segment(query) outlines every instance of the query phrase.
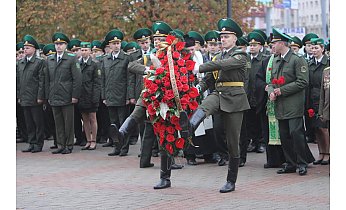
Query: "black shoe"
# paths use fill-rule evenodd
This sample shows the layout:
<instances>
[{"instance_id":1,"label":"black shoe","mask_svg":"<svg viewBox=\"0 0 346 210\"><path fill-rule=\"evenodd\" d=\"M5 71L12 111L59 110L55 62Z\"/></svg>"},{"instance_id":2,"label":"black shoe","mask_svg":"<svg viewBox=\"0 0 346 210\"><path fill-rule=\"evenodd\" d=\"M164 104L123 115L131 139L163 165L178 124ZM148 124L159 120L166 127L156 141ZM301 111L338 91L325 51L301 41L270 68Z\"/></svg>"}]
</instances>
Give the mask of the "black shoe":
<instances>
[{"instance_id":1,"label":"black shoe","mask_svg":"<svg viewBox=\"0 0 346 210\"><path fill-rule=\"evenodd\" d=\"M317 160L313 161L313 165L318 165L322 163L323 159L319 159L321 160Z\"/></svg>"},{"instance_id":2,"label":"black shoe","mask_svg":"<svg viewBox=\"0 0 346 210\"><path fill-rule=\"evenodd\" d=\"M147 168L152 167L155 165L152 163L148 163L150 164L140 165L140 168Z\"/></svg>"},{"instance_id":3,"label":"black shoe","mask_svg":"<svg viewBox=\"0 0 346 210\"><path fill-rule=\"evenodd\" d=\"M171 187L171 183L170 180L165 179L161 178L159 183L155 186L154 185L154 189L162 189Z\"/></svg>"},{"instance_id":4,"label":"black shoe","mask_svg":"<svg viewBox=\"0 0 346 210\"><path fill-rule=\"evenodd\" d=\"M299 167L299 175L301 175L302 176L307 174L307 168L305 167Z\"/></svg>"},{"instance_id":5,"label":"black shoe","mask_svg":"<svg viewBox=\"0 0 346 210\"><path fill-rule=\"evenodd\" d=\"M235 183L231 182L232 181L227 181L224 186L220 189L220 193L225 193L230 192L235 190Z\"/></svg>"},{"instance_id":6,"label":"black shoe","mask_svg":"<svg viewBox=\"0 0 346 210\"><path fill-rule=\"evenodd\" d=\"M113 142L108 141L110 142L107 143L102 145L102 147L112 147L113 146Z\"/></svg>"},{"instance_id":7,"label":"black shoe","mask_svg":"<svg viewBox=\"0 0 346 210\"><path fill-rule=\"evenodd\" d=\"M34 147L34 149L30 152L35 153L42 152L42 147Z\"/></svg>"},{"instance_id":8,"label":"black shoe","mask_svg":"<svg viewBox=\"0 0 346 210\"><path fill-rule=\"evenodd\" d=\"M90 141L95 143L95 146L93 147L91 147L91 144L88 149L89 150L95 150L97 146L96 141Z\"/></svg>"},{"instance_id":9,"label":"black shoe","mask_svg":"<svg viewBox=\"0 0 346 210\"><path fill-rule=\"evenodd\" d=\"M82 150L89 150L90 146L90 144L87 146L85 146L80 149Z\"/></svg>"},{"instance_id":10,"label":"black shoe","mask_svg":"<svg viewBox=\"0 0 346 210\"><path fill-rule=\"evenodd\" d=\"M59 147L56 145L54 145L49 148L51 149L57 149Z\"/></svg>"},{"instance_id":11,"label":"black shoe","mask_svg":"<svg viewBox=\"0 0 346 210\"><path fill-rule=\"evenodd\" d=\"M192 165L193 166L197 165L197 163L195 159L188 159L187 162L188 165Z\"/></svg>"},{"instance_id":12,"label":"black shoe","mask_svg":"<svg viewBox=\"0 0 346 210\"><path fill-rule=\"evenodd\" d=\"M247 152L255 152L256 151L256 147L250 143L247 149Z\"/></svg>"},{"instance_id":13,"label":"black shoe","mask_svg":"<svg viewBox=\"0 0 346 210\"><path fill-rule=\"evenodd\" d=\"M245 166L245 162L247 161L241 160L240 159L239 166L240 167L241 167Z\"/></svg>"},{"instance_id":14,"label":"black shoe","mask_svg":"<svg viewBox=\"0 0 346 210\"><path fill-rule=\"evenodd\" d=\"M329 165L330 163L330 159L326 160L322 160L321 162L321 165Z\"/></svg>"},{"instance_id":15,"label":"black shoe","mask_svg":"<svg viewBox=\"0 0 346 210\"><path fill-rule=\"evenodd\" d=\"M115 148L114 148L113 152L109 153L108 156L116 156L120 154L120 151Z\"/></svg>"},{"instance_id":16,"label":"black shoe","mask_svg":"<svg viewBox=\"0 0 346 210\"><path fill-rule=\"evenodd\" d=\"M61 153L62 154L68 154L72 153L72 149L65 148Z\"/></svg>"},{"instance_id":17,"label":"black shoe","mask_svg":"<svg viewBox=\"0 0 346 210\"><path fill-rule=\"evenodd\" d=\"M28 145L30 146L26 149L22 150L22 152L31 152L34 148L34 146L32 145Z\"/></svg>"},{"instance_id":18,"label":"black shoe","mask_svg":"<svg viewBox=\"0 0 346 210\"><path fill-rule=\"evenodd\" d=\"M52 154L58 154L62 153L62 150L63 152L65 148L61 148L59 149L58 149L52 152Z\"/></svg>"},{"instance_id":19,"label":"black shoe","mask_svg":"<svg viewBox=\"0 0 346 210\"><path fill-rule=\"evenodd\" d=\"M265 147L262 145L261 145L256 149L256 153L264 153L265 151Z\"/></svg>"},{"instance_id":20,"label":"black shoe","mask_svg":"<svg viewBox=\"0 0 346 210\"><path fill-rule=\"evenodd\" d=\"M226 160L224 158L220 158L218 162L218 166L224 166L226 164Z\"/></svg>"},{"instance_id":21,"label":"black shoe","mask_svg":"<svg viewBox=\"0 0 346 210\"><path fill-rule=\"evenodd\" d=\"M174 163L174 164L171 165L171 169L173 170L174 169L181 169L185 166L181 165L179 165Z\"/></svg>"},{"instance_id":22,"label":"black shoe","mask_svg":"<svg viewBox=\"0 0 346 210\"><path fill-rule=\"evenodd\" d=\"M278 168L281 166L277 165L273 165L266 163L264 164L264 168Z\"/></svg>"},{"instance_id":23,"label":"black shoe","mask_svg":"<svg viewBox=\"0 0 346 210\"><path fill-rule=\"evenodd\" d=\"M82 141L79 145L80 146L84 146L88 143L86 141Z\"/></svg>"},{"instance_id":24,"label":"black shoe","mask_svg":"<svg viewBox=\"0 0 346 210\"><path fill-rule=\"evenodd\" d=\"M121 151L119 155L120 156L127 156L128 154L129 153L125 151Z\"/></svg>"},{"instance_id":25,"label":"black shoe","mask_svg":"<svg viewBox=\"0 0 346 210\"><path fill-rule=\"evenodd\" d=\"M283 168L278 170L277 173L278 174L291 173L295 173L296 172L296 168L291 167L293 168L285 167Z\"/></svg>"}]
</instances>

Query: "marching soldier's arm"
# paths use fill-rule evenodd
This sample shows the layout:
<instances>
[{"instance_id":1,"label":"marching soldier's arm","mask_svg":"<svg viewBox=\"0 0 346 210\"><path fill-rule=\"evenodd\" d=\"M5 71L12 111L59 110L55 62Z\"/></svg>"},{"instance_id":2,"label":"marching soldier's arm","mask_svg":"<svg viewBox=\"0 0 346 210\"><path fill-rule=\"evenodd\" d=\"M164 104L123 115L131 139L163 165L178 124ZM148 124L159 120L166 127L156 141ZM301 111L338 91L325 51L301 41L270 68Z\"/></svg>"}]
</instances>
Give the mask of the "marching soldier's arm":
<instances>
[{"instance_id":1,"label":"marching soldier's arm","mask_svg":"<svg viewBox=\"0 0 346 210\"><path fill-rule=\"evenodd\" d=\"M280 87L281 94L284 96L288 96L292 94L296 93L306 88L309 83L309 72L307 63L304 58L300 57L299 57L293 62L295 62L294 64L296 79L295 81L285 84L284 85Z\"/></svg>"},{"instance_id":2,"label":"marching soldier's arm","mask_svg":"<svg viewBox=\"0 0 346 210\"><path fill-rule=\"evenodd\" d=\"M145 74L146 66L142 64L142 59L143 61L142 57L141 59L136 60L129 63L128 68L129 72L135 74L143 75Z\"/></svg>"},{"instance_id":3,"label":"marching soldier's arm","mask_svg":"<svg viewBox=\"0 0 346 210\"><path fill-rule=\"evenodd\" d=\"M99 102L99 98L101 90L101 70L99 69L99 65L96 63L94 63L93 68L94 66L93 77L93 81L94 79L93 86L93 90L92 101L93 103L97 103Z\"/></svg>"},{"instance_id":4,"label":"marching soldier's arm","mask_svg":"<svg viewBox=\"0 0 346 210\"><path fill-rule=\"evenodd\" d=\"M198 84L200 87L200 93L202 93L212 86L213 85L215 85L215 80L212 72L207 72L209 73L206 73L204 77L202 79Z\"/></svg>"},{"instance_id":5,"label":"marching soldier's arm","mask_svg":"<svg viewBox=\"0 0 346 210\"><path fill-rule=\"evenodd\" d=\"M136 81L135 83L136 75L134 74L129 72L129 63L130 63L128 60L127 69L126 67L127 75L127 99L134 99L135 97L135 87Z\"/></svg>"},{"instance_id":6,"label":"marching soldier's arm","mask_svg":"<svg viewBox=\"0 0 346 210\"><path fill-rule=\"evenodd\" d=\"M202 64L199 68L199 71L200 73L209 72L216 70L228 71L229 70L238 69L244 66L246 66L246 55L242 53L238 53L226 59L221 60L217 60L205 63L206 64Z\"/></svg>"},{"instance_id":7,"label":"marching soldier's arm","mask_svg":"<svg viewBox=\"0 0 346 210\"><path fill-rule=\"evenodd\" d=\"M37 100L44 100L45 98L45 77L46 67L47 69L46 64L44 60L40 60L39 78L39 85L37 97Z\"/></svg>"},{"instance_id":8,"label":"marching soldier's arm","mask_svg":"<svg viewBox=\"0 0 346 210\"><path fill-rule=\"evenodd\" d=\"M79 63L77 58L73 58L71 70L72 76L72 89L73 87L72 94L72 98L78 99L80 96L81 89L82 85L82 75Z\"/></svg>"}]
</instances>

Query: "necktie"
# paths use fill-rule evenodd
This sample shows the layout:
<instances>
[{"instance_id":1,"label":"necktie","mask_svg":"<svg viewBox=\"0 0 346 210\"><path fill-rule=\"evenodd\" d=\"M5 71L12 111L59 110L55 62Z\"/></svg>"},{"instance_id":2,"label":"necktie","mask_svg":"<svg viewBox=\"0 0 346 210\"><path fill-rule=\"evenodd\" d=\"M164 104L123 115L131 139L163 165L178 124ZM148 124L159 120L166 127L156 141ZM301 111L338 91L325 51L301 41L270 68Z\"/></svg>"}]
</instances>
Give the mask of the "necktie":
<instances>
[{"instance_id":1,"label":"necktie","mask_svg":"<svg viewBox=\"0 0 346 210\"><path fill-rule=\"evenodd\" d=\"M59 63L61 59L61 56L58 56L57 62Z\"/></svg>"},{"instance_id":2,"label":"necktie","mask_svg":"<svg viewBox=\"0 0 346 210\"><path fill-rule=\"evenodd\" d=\"M227 51L223 51L222 55L221 56L222 59L224 59L224 58L227 53Z\"/></svg>"}]
</instances>

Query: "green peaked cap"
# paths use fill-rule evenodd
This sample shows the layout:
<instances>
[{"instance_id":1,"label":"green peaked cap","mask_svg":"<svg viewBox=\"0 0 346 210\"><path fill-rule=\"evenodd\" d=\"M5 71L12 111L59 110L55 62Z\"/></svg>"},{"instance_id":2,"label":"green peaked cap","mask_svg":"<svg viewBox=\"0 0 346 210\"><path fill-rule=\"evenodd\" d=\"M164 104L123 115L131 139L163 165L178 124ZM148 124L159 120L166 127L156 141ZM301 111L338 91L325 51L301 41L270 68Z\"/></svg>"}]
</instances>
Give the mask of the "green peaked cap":
<instances>
[{"instance_id":1,"label":"green peaked cap","mask_svg":"<svg viewBox=\"0 0 346 210\"><path fill-rule=\"evenodd\" d=\"M34 49L39 49L39 46L37 42L34 37L33 37L30 35L25 35L23 38L24 46L30 46L36 48Z\"/></svg>"},{"instance_id":2,"label":"green peaked cap","mask_svg":"<svg viewBox=\"0 0 346 210\"><path fill-rule=\"evenodd\" d=\"M146 28L143 28L139 29L134 33L133 38L134 39L138 41L143 41L145 40L152 35L152 31L150 29Z\"/></svg>"},{"instance_id":3,"label":"green peaked cap","mask_svg":"<svg viewBox=\"0 0 346 210\"><path fill-rule=\"evenodd\" d=\"M167 36L172 29L168 24L162 21L157 21L152 25L153 37L158 37Z\"/></svg>"},{"instance_id":4,"label":"green peaked cap","mask_svg":"<svg viewBox=\"0 0 346 210\"><path fill-rule=\"evenodd\" d=\"M80 47L83 48L90 48L91 50L91 43L89 42L81 42Z\"/></svg>"},{"instance_id":5,"label":"green peaked cap","mask_svg":"<svg viewBox=\"0 0 346 210\"><path fill-rule=\"evenodd\" d=\"M81 40L77 39L71 39L67 46L67 49L71 51L72 50L77 49L81 47L80 44L81 46Z\"/></svg>"},{"instance_id":6,"label":"green peaked cap","mask_svg":"<svg viewBox=\"0 0 346 210\"><path fill-rule=\"evenodd\" d=\"M39 49L42 50L43 50L43 49L45 45L45 44L40 43L39 45Z\"/></svg>"},{"instance_id":7,"label":"green peaked cap","mask_svg":"<svg viewBox=\"0 0 346 210\"><path fill-rule=\"evenodd\" d=\"M24 50L24 42L20 42L16 44L16 51L23 50Z\"/></svg>"},{"instance_id":8,"label":"green peaked cap","mask_svg":"<svg viewBox=\"0 0 346 210\"><path fill-rule=\"evenodd\" d=\"M204 38L205 42L209 43L209 42L213 43L217 43L220 38L219 37L219 33L218 33L214 30L210 30L212 31L208 31L205 35Z\"/></svg>"},{"instance_id":9,"label":"green peaked cap","mask_svg":"<svg viewBox=\"0 0 346 210\"><path fill-rule=\"evenodd\" d=\"M109 31L106 36L105 39L106 43L109 44L107 43L117 42L121 42L123 40L124 36L124 35L121 31L117 29L112 29L114 30Z\"/></svg>"},{"instance_id":10,"label":"green peaked cap","mask_svg":"<svg viewBox=\"0 0 346 210\"><path fill-rule=\"evenodd\" d=\"M53 54L57 53L56 52L55 45L51 43L46 45L45 45L43 49L43 54L47 56Z\"/></svg>"},{"instance_id":11,"label":"green peaked cap","mask_svg":"<svg viewBox=\"0 0 346 210\"><path fill-rule=\"evenodd\" d=\"M295 46L296 46L300 48L304 45L303 44L302 42L298 37L294 36L290 38L292 38L292 41L290 43L291 47L292 45Z\"/></svg>"},{"instance_id":12,"label":"green peaked cap","mask_svg":"<svg viewBox=\"0 0 346 210\"><path fill-rule=\"evenodd\" d=\"M190 31L186 34L190 35L188 36L191 37L195 39L196 43L198 43L202 46L204 46L204 39L201 34L195 31Z\"/></svg>"},{"instance_id":13,"label":"green peaked cap","mask_svg":"<svg viewBox=\"0 0 346 210\"><path fill-rule=\"evenodd\" d=\"M227 33L230 34L235 34L237 38L240 38L243 34L243 33L240 27L235 21L230 18L222 18L224 19L220 19L217 24L218 28L218 32L219 30L220 34L223 34Z\"/></svg>"},{"instance_id":14,"label":"green peaked cap","mask_svg":"<svg viewBox=\"0 0 346 210\"><path fill-rule=\"evenodd\" d=\"M307 44L309 44L311 39L314 38L319 38L318 35L317 35L313 33L309 33L305 35L302 40L304 46Z\"/></svg>"},{"instance_id":15,"label":"green peaked cap","mask_svg":"<svg viewBox=\"0 0 346 210\"><path fill-rule=\"evenodd\" d=\"M129 43L127 41L123 40L121 43L121 49L125 49L123 48Z\"/></svg>"},{"instance_id":16,"label":"green peaked cap","mask_svg":"<svg viewBox=\"0 0 346 210\"><path fill-rule=\"evenodd\" d=\"M236 45L239 46L248 46L249 44L249 43L246 36L241 36L243 37L238 38L236 42Z\"/></svg>"},{"instance_id":17,"label":"green peaked cap","mask_svg":"<svg viewBox=\"0 0 346 210\"><path fill-rule=\"evenodd\" d=\"M324 45L324 40L321 38L311 38L311 40L310 40L312 45L321 45L319 44Z\"/></svg>"},{"instance_id":18,"label":"green peaked cap","mask_svg":"<svg viewBox=\"0 0 346 210\"><path fill-rule=\"evenodd\" d=\"M260 34L266 41L268 37L267 36L265 32L259 29L255 29L251 32L256 32Z\"/></svg>"},{"instance_id":19,"label":"green peaked cap","mask_svg":"<svg viewBox=\"0 0 346 210\"><path fill-rule=\"evenodd\" d=\"M271 42L275 42L280 41L290 42L291 41L291 37L288 35L279 31L278 29L274 28L272 28L273 33L273 37Z\"/></svg>"},{"instance_id":20,"label":"green peaked cap","mask_svg":"<svg viewBox=\"0 0 346 210\"><path fill-rule=\"evenodd\" d=\"M266 40L260 33L256 32L250 32L248 35L247 39L250 45L251 44L257 44L264 45L266 41Z\"/></svg>"},{"instance_id":21,"label":"green peaked cap","mask_svg":"<svg viewBox=\"0 0 346 210\"><path fill-rule=\"evenodd\" d=\"M98 40L93 40L91 44L91 48L94 50L102 50L102 46L101 48L102 42Z\"/></svg>"},{"instance_id":22,"label":"green peaked cap","mask_svg":"<svg viewBox=\"0 0 346 210\"><path fill-rule=\"evenodd\" d=\"M64 34L60 32L55 32L57 33L53 34L52 38L52 42L55 44L56 43L69 43L70 41L68 37Z\"/></svg>"},{"instance_id":23,"label":"green peaked cap","mask_svg":"<svg viewBox=\"0 0 346 210\"><path fill-rule=\"evenodd\" d=\"M123 50L126 52L131 49L138 50L136 49L141 49L138 43L136 42L128 42L125 46Z\"/></svg>"}]
</instances>

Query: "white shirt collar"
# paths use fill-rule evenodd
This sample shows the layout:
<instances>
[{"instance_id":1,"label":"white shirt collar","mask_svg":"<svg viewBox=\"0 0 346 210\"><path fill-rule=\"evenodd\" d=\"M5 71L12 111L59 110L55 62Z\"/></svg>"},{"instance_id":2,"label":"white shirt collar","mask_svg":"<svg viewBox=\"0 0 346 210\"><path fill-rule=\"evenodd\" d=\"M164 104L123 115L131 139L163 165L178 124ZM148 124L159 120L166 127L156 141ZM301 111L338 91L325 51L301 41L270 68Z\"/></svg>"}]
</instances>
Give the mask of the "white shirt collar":
<instances>
[{"instance_id":1,"label":"white shirt collar","mask_svg":"<svg viewBox=\"0 0 346 210\"><path fill-rule=\"evenodd\" d=\"M90 57L89 55L85 60L82 56L82 59L85 64L86 62L87 64L87 62Z\"/></svg>"},{"instance_id":2,"label":"white shirt collar","mask_svg":"<svg viewBox=\"0 0 346 210\"><path fill-rule=\"evenodd\" d=\"M33 56L33 55L30 57L25 58L28 60L26 61L30 61Z\"/></svg>"},{"instance_id":3,"label":"white shirt collar","mask_svg":"<svg viewBox=\"0 0 346 210\"><path fill-rule=\"evenodd\" d=\"M117 58L120 52L119 50L118 53L114 54L114 52L112 52L112 57L113 57Z\"/></svg>"},{"instance_id":4,"label":"white shirt collar","mask_svg":"<svg viewBox=\"0 0 346 210\"><path fill-rule=\"evenodd\" d=\"M317 60L315 57L316 64L318 61L320 63L322 60L324 56L323 54L320 58L320 59Z\"/></svg>"},{"instance_id":5,"label":"white shirt collar","mask_svg":"<svg viewBox=\"0 0 346 210\"><path fill-rule=\"evenodd\" d=\"M285 54L281 55L281 58L284 58L286 56L290 49L288 49Z\"/></svg>"}]
</instances>

